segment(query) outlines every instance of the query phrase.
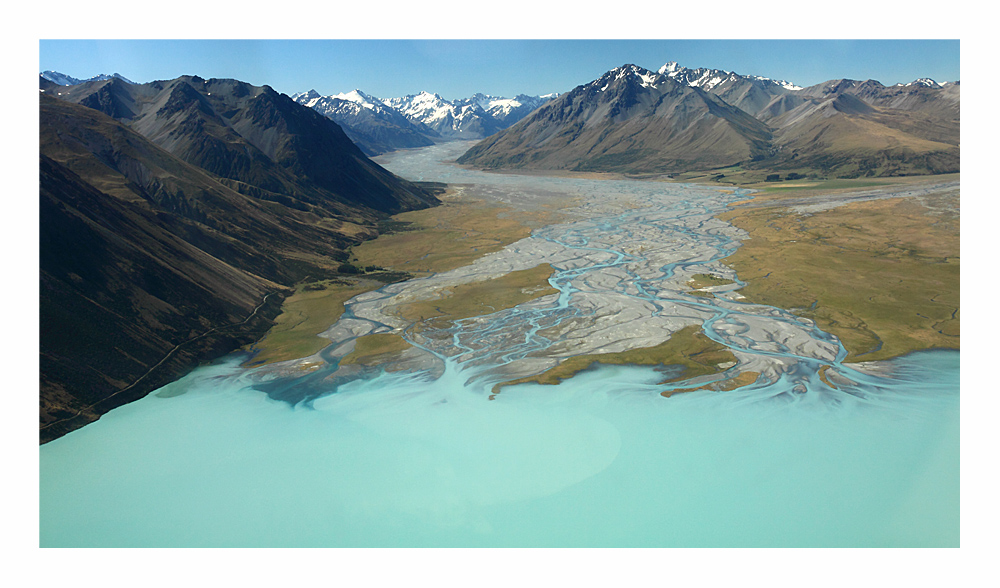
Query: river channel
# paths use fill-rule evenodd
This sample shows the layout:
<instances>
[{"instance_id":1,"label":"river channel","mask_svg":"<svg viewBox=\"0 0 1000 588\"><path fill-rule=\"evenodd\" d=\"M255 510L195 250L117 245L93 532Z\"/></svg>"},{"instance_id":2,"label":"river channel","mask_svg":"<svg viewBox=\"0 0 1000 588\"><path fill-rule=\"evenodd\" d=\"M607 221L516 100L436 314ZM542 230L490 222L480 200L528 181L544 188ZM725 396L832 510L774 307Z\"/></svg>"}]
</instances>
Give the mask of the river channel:
<instances>
[{"instance_id":1,"label":"river channel","mask_svg":"<svg viewBox=\"0 0 1000 588\"><path fill-rule=\"evenodd\" d=\"M311 360L314 370L297 369L300 363L248 369L239 366L245 355L233 354L41 448L40 530L42 546L589 546L612 547L847 546L958 546L959 533L959 352L927 350L885 362L846 365L840 341L789 310L749 303L738 293L743 283L724 261L747 235L713 216L750 194L704 186L652 182L483 173L451 165L465 145L448 143L384 156L378 162L406 179L448 182L475 196L527 212L550 201L572 201L559 221L465 267L383 287L351 300L344 315L323 334L332 344ZM737 360L709 376L663 385L663 369L609 365L583 372L556 386L521 384L491 395L494 384L543 372L566 356L652 347L689 325L730 349ZM559 292L509 309L417 332L386 308L461 285L545 264L556 270L548 283ZM413 347L393 370L352 372L337 364L359 336L383 332L400 333ZM663 392L690 390L750 372L757 381L727 393L702 389L664 397ZM688 281L700 273L718 276L725 284L707 294L692 292Z\"/></svg>"}]
</instances>

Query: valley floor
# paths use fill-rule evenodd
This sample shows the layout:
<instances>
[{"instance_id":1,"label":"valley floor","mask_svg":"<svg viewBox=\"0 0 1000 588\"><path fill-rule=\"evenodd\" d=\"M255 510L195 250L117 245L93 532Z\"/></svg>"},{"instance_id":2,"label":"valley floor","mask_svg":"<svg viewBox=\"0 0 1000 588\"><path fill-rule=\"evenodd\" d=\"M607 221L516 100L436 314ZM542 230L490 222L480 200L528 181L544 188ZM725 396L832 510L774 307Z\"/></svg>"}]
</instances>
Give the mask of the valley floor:
<instances>
[{"instance_id":1,"label":"valley floor","mask_svg":"<svg viewBox=\"0 0 1000 588\"><path fill-rule=\"evenodd\" d=\"M719 217L749 232L750 238L725 261L748 284L740 292L751 301L792 309L816 321L825 330L836 335L848 350L847 361L882 360L927 348L960 348L960 249L960 182L935 177L912 178L904 183L865 190L765 192L753 200L741 203Z\"/></svg>"},{"instance_id":2,"label":"valley floor","mask_svg":"<svg viewBox=\"0 0 1000 588\"><path fill-rule=\"evenodd\" d=\"M959 183L957 175L874 180L774 183L748 198L737 198L718 218L745 232L739 247L721 261L722 272L696 274L679 290L711 300L717 291L732 299L778 307L815 322L842 342L849 362L883 360L921 349L959 348ZM549 284L550 270L539 274L534 283L505 292L496 279L507 271L483 259L525 238L541 227L578 218L583 197L570 191L540 189L532 192L487 185L455 184L440 207L396 215L390 233L355 248L351 263L427 277L437 275L437 284L385 302L392 307L381 310L399 321L392 336L360 333L368 368L374 368L375 358L388 363L420 354L398 338L401 333L426 331L428 324L447 331L455 320L492 313L556 292ZM343 303L354 295L384 287L382 283L350 277L345 285L315 284L290 299L273 332L253 347L258 353L251 365L293 360L314 354L331 342L330 333L320 334L343 313ZM618 349L576 337L572 346L564 340L552 346L548 364L537 360L510 382L560 381L596 362L568 362L565 357L595 357L593 351L610 353L604 361L621 364ZM655 347L656 336L634 322L635 332L617 335L620 348L642 351L641 341ZM583 180L573 174L485 174L494 177ZM719 389L752 382L758 371L749 368L737 371ZM489 269L478 279L461 270L456 282L441 273L475 266ZM684 356L665 356L653 363L692 365ZM290 334L287 323L294 318L295 325L313 325ZM721 370L702 367L688 375L717 373ZM479 297L488 302L472 302L473 286L482 291ZM634 202L618 202L621 211L638 205ZM610 176L600 178L612 183L622 180Z\"/></svg>"}]
</instances>

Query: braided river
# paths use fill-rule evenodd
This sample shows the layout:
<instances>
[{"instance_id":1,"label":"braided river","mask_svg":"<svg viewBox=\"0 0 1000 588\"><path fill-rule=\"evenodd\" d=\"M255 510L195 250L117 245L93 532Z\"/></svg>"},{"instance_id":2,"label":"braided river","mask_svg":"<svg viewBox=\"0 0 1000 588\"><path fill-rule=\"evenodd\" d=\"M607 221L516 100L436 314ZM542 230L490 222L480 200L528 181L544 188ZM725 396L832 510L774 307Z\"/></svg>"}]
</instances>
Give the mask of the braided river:
<instances>
[{"instance_id":1,"label":"braided river","mask_svg":"<svg viewBox=\"0 0 1000 588\"><path fill-rule=\"evenodd\" d=\"M448 143L384 156L378 162L406 179L446 182L474 197L526 212L560 201L562 217L525 238L461 268L386 286L351 299L343 316L322 335L332 343L314 357L257 368L240 368L247 354L232 354L40 448L40 538L42 546L416 547L420 546L789 547L959 546L959 352L922 351L884 362L843 363L846 353L839 340L790 310L749 303L738 293L744 284L724 262L747 234L715 217L730 203L752 195L710 187L659 182L483 173L450 165L466 145ZM598 366L556 385L518 384L495 392L495 384L543 372L564 357L654 346L688 326L697 326L736 356L716 374L663 385L671 367ZM544 263L555 269L549 283L557 292L511 308L418 331L386 308ZM338 365L360 335L397 332L412 345L385 370ZM754 383L728 391L697 389L744 373L757 375ZM703 273L722 278L712 292L692 293L688 280Z\"/></svg>"}]
</instances>

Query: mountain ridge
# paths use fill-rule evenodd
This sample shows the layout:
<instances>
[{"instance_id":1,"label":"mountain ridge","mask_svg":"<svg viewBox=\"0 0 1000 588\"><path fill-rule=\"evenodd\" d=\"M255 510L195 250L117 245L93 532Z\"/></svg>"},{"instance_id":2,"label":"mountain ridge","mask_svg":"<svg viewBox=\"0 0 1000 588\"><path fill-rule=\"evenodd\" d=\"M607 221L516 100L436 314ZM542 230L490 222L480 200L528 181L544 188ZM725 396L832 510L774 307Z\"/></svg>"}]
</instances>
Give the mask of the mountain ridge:
<instances>
[{"instance_id":1,"label":"mountain ridge","mask_svg":"<svg viewBox=\"0 0 1000 588\"><path fill-rule=\"evenodd\" d=\"M344 131L367 155L372 156L403 148L411 148L432 145L440 135L432 129L421 123L412 121L393 108L359 90L330 96L321 96L314 90L291 95L294 101L315 110L324 116L338 123Z\"/></svg>"},{"instance_id":2,"label":"mountain ridge","mask_svg":"<svg viewBox=\"0 0 1000 588\"><path fill-rule=\"evenodd\" d=\"M260 339L292 285L304 279L336 278L350 246L377 235L376 223L393 212L434 206L439 188L402 181L366 158L332 121L268 89L236 81L189 78L126 87L118 78L71 86L69 92L39 93L41 250L40 269L40 441L52 440L184 374L189 368Z\"/></svg>"},{"instance_id":3,"label":"mountain ridge","mask_svg":"<svg viewBox=\"0 0 1000 588\"><path fill-rule=\"evenodd\" d=\"M652 172L667 173L694 163L693 156L720 167L736 160L764 156L770 136L770 130L757 120L708 92L632 64L626 64L608 72L590 83L581 85L549 102L512 127L476 145L458 159L458 163L472 163L486 167L515 166L593 171L612 169L631 173Z\"/></svg>"},{"instance_id":4,"label":"mountain ridge","mask_svg":"<svg viewBox=\"0 0 1000 588\"><path fill-rule=\"evenodd\" d=\"M805 88L783 81L703 68L692 70L670 61L656 72L631 64L622 65L542 106L517 124L475 144L457 162L487 169L516 168L614 172L637 174L672 174L737 168L762 176L772 170L819 177L853 177L956 172L959 167L959 122L960 82L940 84L923 81L887 87L875 81L833 80Z\"/></svg>"},{"instance_id":5,"label":"mountain ridge","mask_svg":"<svg viewBox=\"0 0 1000 588\"><path fill-rule=\"evenodd\" d=\"M544 97L519 94L514 99L478 93L466 98L447 100L437 94L425 91L396 98L376 98L358 89L349 92L322 96L314 90L293 94L292 99L319 112L337 122L365 153L372 156L398 149L425 146L441 140L468 139L480 139L510 126L550 99L551 94Z\"/></svg>"},{"instance_id":6,"label":"mountain ridge","mask_svg":"<svg viewBox=\"0 0 1000 588\"><path fill-rule=\"evenodd\" d=\"M95 81L103 81L111 79L120 79L131 84L135 83L118 73L108 74L99 74L90 78L84 79L77 78L51 70L40 72L40 77L53 83L62 86L75 85L86 82Z\"/></svg>"},{"instance_id":7,"label":"mountain ridge","mask_svg":"<svg viewBox=\"0 0 1000 588\"><path fill-rule=\"evenodd\" d=\"M423 207L419 191L407 182L396 178L369 160L336 123L264 85L257 86L230 79L204 79L197 76L182 76L176 79L142 84L126 84L116 79L91 82L64 88L58 98L94 108L124 122L155 143L180 157L221 177L282 199L285 204L294 200L298 206L320 206L351 215L354 202L379 212L394 213L413 206Z\"/></svg>"}]
</instances>

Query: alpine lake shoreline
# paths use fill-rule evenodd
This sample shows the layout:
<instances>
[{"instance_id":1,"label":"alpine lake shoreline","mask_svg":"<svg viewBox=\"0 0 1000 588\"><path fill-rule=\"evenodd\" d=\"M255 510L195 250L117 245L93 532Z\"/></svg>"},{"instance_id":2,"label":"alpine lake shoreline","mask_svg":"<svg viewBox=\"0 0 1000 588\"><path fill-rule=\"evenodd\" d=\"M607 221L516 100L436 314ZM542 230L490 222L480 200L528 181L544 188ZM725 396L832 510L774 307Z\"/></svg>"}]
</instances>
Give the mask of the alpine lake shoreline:
<instances>
[{"instance_id":1,"label":"alpine lake shoreline","mask_svg":"<svg viewBox=\"0 0 1000 588\"><path fill-rule=\"evenodd\" d=\"M959 260L937 244L958 227L952 188L927 192L922 181L902 187L771 200L763 189L748 197L726 185L661 187L650 183L525 181L474 184L475 175L455 174L471 183L452 182L439 207L400 214L381 223L385 234L354 247L341 275L297 284L268 335L41 449L40 544L46 547L828 547L959 546L958 352L905 352L927 341L891 337L868 315L866 298L856 301L834 287L856 257L866 257L915 279L873 284L907 306L905 291L920 293L924 267L956 268ZM842 347L821 322L831 308L847 309L883 340L881 351L912 356L872 363L869 340L846 337ZM833 274L809 292L793 280L798 259L842 255L842 263L814 262L806 270ZM794 309L751 303L754 285L764 284L762 296L786 296ZM441 152L408 154L411 174ZM894 246L872 255L876 235ZM889 209L891 226L870 224Z\"/></svg>"}]
</instances>

